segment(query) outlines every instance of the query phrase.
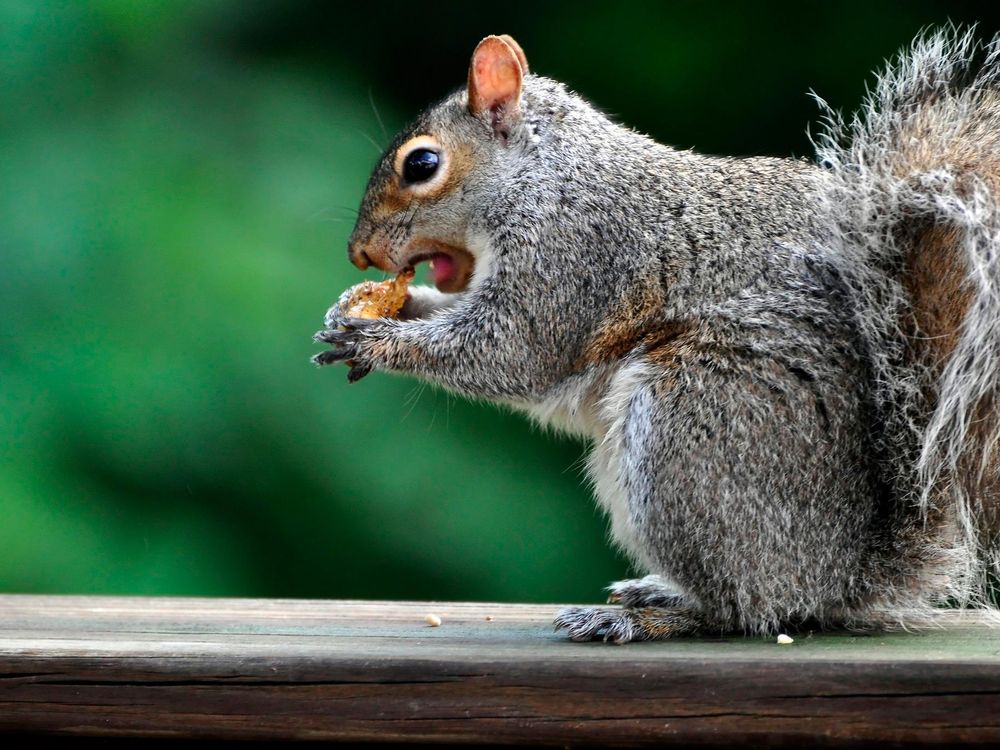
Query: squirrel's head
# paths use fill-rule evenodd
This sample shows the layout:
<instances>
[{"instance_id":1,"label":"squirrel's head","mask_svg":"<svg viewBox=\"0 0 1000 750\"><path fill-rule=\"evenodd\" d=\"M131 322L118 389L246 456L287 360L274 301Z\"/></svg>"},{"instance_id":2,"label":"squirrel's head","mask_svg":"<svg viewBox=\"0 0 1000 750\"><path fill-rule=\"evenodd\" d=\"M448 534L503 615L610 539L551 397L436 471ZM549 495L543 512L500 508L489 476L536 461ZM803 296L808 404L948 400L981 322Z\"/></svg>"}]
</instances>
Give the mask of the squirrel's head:
<instances>
[{"instance_id":1,"label":"squirrel's head","mask_svg":"<svg viewBox=\"0 0 1000 750\"><path fill-rule=\"evenodd\" d=\"M448 293L465 290L483 259L467 240L472 207L490 198L505 167L504 155L524 145L529 137L522 113L522 88L529 69L522 49L510 36L488 36L475 48L468 74L467 87L425 112L389 146L371 177L349 245L349 258L362 270L372 265L392 274L429 260L437 288Z\"/></svg>"}]
</instances>

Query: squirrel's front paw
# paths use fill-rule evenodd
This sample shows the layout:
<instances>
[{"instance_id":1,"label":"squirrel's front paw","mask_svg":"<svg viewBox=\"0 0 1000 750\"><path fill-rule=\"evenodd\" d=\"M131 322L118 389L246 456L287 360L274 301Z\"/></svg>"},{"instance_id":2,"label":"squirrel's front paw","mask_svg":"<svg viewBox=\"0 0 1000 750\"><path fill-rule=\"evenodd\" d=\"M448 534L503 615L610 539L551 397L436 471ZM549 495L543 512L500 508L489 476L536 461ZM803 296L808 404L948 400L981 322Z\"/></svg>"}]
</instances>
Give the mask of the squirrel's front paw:
<instances>
[{"instance_id":1,"label":"squirrel's front paw","mask_svg":"<svg viewBox=\"0 0 1000 750\"><path fill-rule=\"evenodd\" d=\"M331 316L336 306L327 314L326 323L328 327L317 332L313 337L315 341L330 344L332 348L316 355L311 359L315 364L322 366L345 362L349 365L348 381L354 383L372 371L373 365L365 356L366 343L370 340L369 331L379 323L374 320Z\"/></svg>"},{"instance_id":2,"label":"squirrel's front paw","mask_svg":"<svg viewBox=\"0 0 1000 750\"><path fill-rule=\"evenodd\" d=\"M348 314L352 301L356 296L361 288L365 286L365 282L361 282L344 290L337 301L328 309L324 317L324 325L326 329L332 329L345 328L349 327L353 317ZM317 333L317 340L319 340Z\"/></svg>"}]
</instances>

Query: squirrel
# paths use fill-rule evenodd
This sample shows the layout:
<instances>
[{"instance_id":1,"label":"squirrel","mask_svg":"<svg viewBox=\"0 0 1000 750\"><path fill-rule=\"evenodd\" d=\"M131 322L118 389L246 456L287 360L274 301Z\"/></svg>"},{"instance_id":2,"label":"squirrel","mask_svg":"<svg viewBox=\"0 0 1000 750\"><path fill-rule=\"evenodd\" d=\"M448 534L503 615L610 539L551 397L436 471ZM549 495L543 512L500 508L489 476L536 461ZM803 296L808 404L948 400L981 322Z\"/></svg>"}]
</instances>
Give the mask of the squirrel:
<instances>
[{"instance_id":1,"label":"squirrel","mask_svg":"<svg viewBox=\"0 0 1000 750\"><path fill-rule=\"evenodd\" d=\"M316 364L348 363L351 382L376 369L413 375L472 398L513 406L540 422L589 440L588 474L615 541L647 576L611 584L609 600L620 605L564 608L555 621L573 640L629 641L732 632L761 635L797 628L905 628L935 623L946 606L977 607L994 618L990 586L1000 554L1000 37L983 45L971 30L951 28L923 34L884 71L858 114L846 122L819 99L824 115L815 159L714 157L670 148L613 121L563 84L530 72L522 49L509 35L485 37L474 50L465 86L422 114L394 140L371 175L349 246L351 262L395 274L429 260L435 286L411 286L398 319L347 318L344 297L329 310L316 340L328 344Z\"/></svg>"}]
</instances>

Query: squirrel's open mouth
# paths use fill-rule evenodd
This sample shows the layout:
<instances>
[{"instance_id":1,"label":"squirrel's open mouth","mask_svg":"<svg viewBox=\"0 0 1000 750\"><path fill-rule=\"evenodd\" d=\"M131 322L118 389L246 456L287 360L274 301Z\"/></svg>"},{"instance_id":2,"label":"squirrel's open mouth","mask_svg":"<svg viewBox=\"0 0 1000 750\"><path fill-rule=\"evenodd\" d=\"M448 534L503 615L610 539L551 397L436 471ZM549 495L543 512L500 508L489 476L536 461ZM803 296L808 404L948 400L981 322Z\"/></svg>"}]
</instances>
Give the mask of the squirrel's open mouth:
<instances>
[{"instance_id":1,"label":"squirrel's open mouth","mask_svg":"<svg viewBox=\"0 0 1000 750\"><path fill-rule=\"evenodd\" d=\"M462 292L468 285L473 273L475 262L473 255L463 248L435 241L421 241L416 252L408 257L404 268L414 268L426 260L429 264L432 281L439 291L449 293Z\"/></svg>"}]
</instances>

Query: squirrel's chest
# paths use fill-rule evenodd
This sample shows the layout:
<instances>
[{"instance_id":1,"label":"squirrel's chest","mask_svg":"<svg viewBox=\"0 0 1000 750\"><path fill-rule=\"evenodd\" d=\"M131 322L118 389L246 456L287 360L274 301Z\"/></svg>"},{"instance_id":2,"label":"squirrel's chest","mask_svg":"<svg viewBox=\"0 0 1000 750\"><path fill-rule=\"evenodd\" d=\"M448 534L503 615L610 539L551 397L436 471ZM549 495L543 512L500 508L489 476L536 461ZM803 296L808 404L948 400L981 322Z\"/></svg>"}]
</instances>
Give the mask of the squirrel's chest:
<instances>
[{"instance_id":1,"label":"squirrel's chest","mask_svg":"<svg viewBox=\"0 0 1000 750\"><path fill-rule=\"evenodd\" d=\"M594 368L586 372L577 374L560 382L540 399L516 405L525 411L537 422L544 427L586 439L600 440L608 428L602 413L602 403L611 375L607 369Z\"/></svg>"}]
</instances>

